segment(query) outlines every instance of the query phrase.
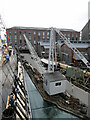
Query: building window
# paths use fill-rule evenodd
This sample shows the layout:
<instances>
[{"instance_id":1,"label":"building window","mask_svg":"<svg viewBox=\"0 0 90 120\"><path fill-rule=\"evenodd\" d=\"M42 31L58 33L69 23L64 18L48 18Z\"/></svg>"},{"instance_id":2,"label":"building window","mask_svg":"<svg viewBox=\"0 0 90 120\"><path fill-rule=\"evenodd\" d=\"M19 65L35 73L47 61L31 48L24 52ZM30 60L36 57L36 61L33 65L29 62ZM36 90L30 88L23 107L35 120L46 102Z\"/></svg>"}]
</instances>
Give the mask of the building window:
<instances>
[{"instance_id":1,"label":"building window","mask_svg":"<svg viewBox=\"0 0 90 120\"><path fill-rule=\"evenodd\" d=\"M34 39L34 44L35 46L36 42Z\"/></svg>"},{"instance_id":2,"label":"building window","mask_svg":"<svg viewBox=\"0 0 90 120\"><path fill-rule=\"evenodd\" d=\"M68 38L70 41L70 34L68 34Z\"/></svg>"},{"instance_id":3,"label":"building window","mask_svg":"<svg viewBox=\"0 0 90 120\"><path fill-rule=\"evenodd\" d=\"M21 31L19 31L20 36L21 35Z\"/></svg>"},{"instance_id":4,"label":"building window","mask_svg":"<svg viewBox=\"0 0 90 120\"><path fill-rule=\"evenodd\" d=\"M29 32L29 41L31 41L31 32Z\"/></svg>"},{"instance_id":5,"label":"building window","mask_svg":"<svg viewBox=\"0 0 90 120\"><path fill-rule=\"evenodd\" d=\"M49 40L49 32L47 32L47 40Z\"/></svg>"},{"instance_id":6,"label":"building window","mask_svg":"<svg viewBox=\"0 0 90 120\"><path fill-rule=\"evenodd\" d=\"M45 32L43 32L43 40L45 40Z\"/></svg>"},{"instance_id":7,"label":"building window","mask_svg":"<svg viewBox=\"0 0 90 120\"><path fill-rule=\"evenodd\" d=\"M35 37L36 33L36 32L33 33Z\"/></svg>"},{"instance_id":8,"label":"building window","mask_svg":"<svg viewBox=\"0 0 90 120\"><path fill-rule=\"evenodd\" d=\"M41 34L42 33L38 32L38 40L42 39L41 38L40 36Z\"/></svg>"},{"instance_id":9,"label":"building window","mask_svg":"<svg viewBox=\"0 0 90 120\"><path fill-rule=\"evenodd\" d=\"M45 36L45 32L43 32L43 36Z\"/></svg>"},{"instance_id":10,"label":"building window","mask_svg":"<svg viewBox=\"0 0 90 120\"><path fill-rule=\"evenodd\" d=\"M47 36L49 36L49 32L47 32Z\"/></svg>"},{"instance_id":11,"label":"building window","mask_svg":"<svg viewBox=\"0 0 90 120\"><path fill-rule=\"evenodd\" d=\"M17 35L14 36L15 40L17 39Z\"/></svg>"},{"instance_id":12,"label":"building window","mask_svg":"<svg viewBox=\"0 0 90 120\"><path fill-rule=\"evenodd\" d=\"M31 41L31 36L29 36L29 40Z\"/></svg>"},{"instance_id":13,"label":"building window","mask_svg":"<svg viewBox=\"0 0 90 120\"><path fill-rule=\"evenodd\" d=\"M34 40L36 40L36 37L34 37Z\"/></svg>"},{"instance_id":14,"label":"building window","mask_svg":"<svg viewBox=\"0 0 90 120\"><path fill-rule=\"evenodd\" d=\"M38 40L42 39L40 38L42 37L38 36Z\"/></svg>"},{"instance_id":15,"label":"building window","mask_svg":"<svg viewBox=\"0 0 90 120\"><path fill-rule=\"evenodd\" d=\"M29 35L31 35L31 32L29 32Z\"/></svg>"},{"instance_id":16,"label":"building window","mask_svg":"<svg viewBox=\"0 0 90 120\"><path fill-rule=\"evenodd\" d=\"M61 82L57 82L59 83L55 83L55 86L60 86L61 84Z\"/></svg>"},{"instance_id":17,"label":"building window","mask_svg":"<svg viewBox=\"0 0 90 120\"><path fill-rule=\"evenodd\" d=\"M14 35L16 35L16 31L15 30Z\"/></svg>"},{"instance_id":18,"label":"building window","mask_svg":"<svg viewBox=\"0 0 90 120\"><path fill-rule=\"evenodd\" d=\"M26 35L26 31L24 31L25 36Z\"/></svg>"},{"instance_id":19,"label":"building window","mask_svg":"<svg viewBox=\"0 0 90 120\"><path fill-rule=\"evenodd\" d=\"M38 36L42 35L40 34L42 33L38 32Z\"/></svg>"},{"instance_id":20,"label":"building window","mask_svg":"<svg viewBox=\"0 0 90 120\"><path fill-rule=\"evenodd\" d=\"M47 37L47 40L49 40L49 37Z\"/></svg>"},{"instance_id":21,"label":"building window","mask_svg":"<svg viewBox=\"0 0 90 120\"><path fill-rule=\"evenodd\" d=\"M43 40L45 40L45 36L43 36Z\"/></svg>"},{"instance_id":22,"label":"building window","mask_svg":"<svg viewBox=\"0 0 90 120\"><path fill-rule=\"evenodd\" d=\"M72 33L72 40L74 40L74 33Z\"/></svg>"},{"instance_id":23,"label":"building window","mask_svg":"<svg viewBox=\"0 0 90 120\"><path fill-rule=\"evenodd\" d=\"M22 39L20 34L19 39L21 40Z\"/></svg>"}]
</instances>

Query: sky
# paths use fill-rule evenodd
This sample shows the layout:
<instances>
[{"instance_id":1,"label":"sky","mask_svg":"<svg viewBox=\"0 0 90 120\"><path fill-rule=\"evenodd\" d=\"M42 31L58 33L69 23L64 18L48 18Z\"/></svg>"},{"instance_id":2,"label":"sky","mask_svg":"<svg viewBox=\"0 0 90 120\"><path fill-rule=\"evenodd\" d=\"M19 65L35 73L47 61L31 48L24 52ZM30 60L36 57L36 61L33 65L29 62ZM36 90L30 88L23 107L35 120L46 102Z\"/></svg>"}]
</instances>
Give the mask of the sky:
<instances>
[{"instance_id":1,"label":"sky","mask_svg":"<svg viewBox=\"0 0 90 120\"><path fill-rule=\"evenodd\" d=\"M7 28L15 26L33 27L42 27L46 28L53 27L62 28L73 29L79 31L83 30L82 29L88 21L88 3L90 0L0 0L0 13Z\"/></svg>"}]
</instances>

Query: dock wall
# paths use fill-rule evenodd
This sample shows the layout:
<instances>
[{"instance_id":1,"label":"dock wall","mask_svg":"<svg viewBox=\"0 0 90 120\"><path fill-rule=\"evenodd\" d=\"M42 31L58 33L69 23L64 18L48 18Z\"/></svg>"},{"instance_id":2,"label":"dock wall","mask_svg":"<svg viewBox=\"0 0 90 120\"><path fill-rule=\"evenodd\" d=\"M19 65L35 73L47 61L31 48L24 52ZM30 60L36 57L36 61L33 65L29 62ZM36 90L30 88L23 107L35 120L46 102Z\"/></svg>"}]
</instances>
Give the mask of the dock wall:
<instances>
[{"instance_id":1,"label":"dock wall","mask_svg":"<svg viewBox=\"0 0 90 120\"><path fill-rule=\"evenodd\" d=\"M67 81L66 86L66 92L67 92L74 97L79 99L81 103L86 104L84 105L88 106L88 117L90 117L90 93L87 92L77 87L71 83L72 82Z\"/></svg>"}]
</instances>

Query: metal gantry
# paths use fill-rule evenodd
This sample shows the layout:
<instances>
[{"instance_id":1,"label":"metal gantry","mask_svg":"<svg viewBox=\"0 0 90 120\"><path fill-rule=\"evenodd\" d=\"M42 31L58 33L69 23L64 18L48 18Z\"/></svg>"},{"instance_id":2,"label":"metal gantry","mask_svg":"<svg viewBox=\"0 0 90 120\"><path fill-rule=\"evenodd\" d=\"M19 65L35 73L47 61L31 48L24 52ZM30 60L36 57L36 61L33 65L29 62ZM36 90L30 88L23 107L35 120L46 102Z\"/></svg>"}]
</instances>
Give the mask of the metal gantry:
<instances>
[{"instance_id":1,"label":"metal gantry","mask_svg":"<svg viewBox=\"0 0 90 120\"><path fill-rule=\"evenodd\" d=\"M50 39L50 43L49 54L48 67L48 72L54 72L54 57L56 62L56 51L55 38L55 31L53 27L51 28Z\"/></svg>"},{"instance_id":2,"label":"metal gantry","mask_svg":"<svg viewBox=\"0 0 90 120\"><path fill-rule=\"evenodd\" d=\"M67 46L72 49L72 50L80 59L80 60L84 61L83 62L87 67L88 68L90 69L90 64L87 60L79 51L70 41L70 40L67 39L62 33L59 29L55 28L54 30L59 34L64 41Z\"/></svg>"}]
</instances>

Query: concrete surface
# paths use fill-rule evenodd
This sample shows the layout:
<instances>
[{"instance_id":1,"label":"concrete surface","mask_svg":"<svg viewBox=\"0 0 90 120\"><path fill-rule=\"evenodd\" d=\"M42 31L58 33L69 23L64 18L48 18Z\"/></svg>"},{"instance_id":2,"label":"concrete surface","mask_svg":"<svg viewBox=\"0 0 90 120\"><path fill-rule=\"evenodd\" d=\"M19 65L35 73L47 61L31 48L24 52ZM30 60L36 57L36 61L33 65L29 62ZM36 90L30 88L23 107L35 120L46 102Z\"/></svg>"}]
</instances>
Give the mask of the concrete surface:
<instances>
[{"instance_id":1,"label":"concrete surface","mask_svg":"<svg viewBox=\"0 0 90 120\"><path fill-rule=\"evenodd\" d=\"M0 120L1 120L2 112L5 108L6 107L7 97L11 92L12 90L13 78L12 80L11 74L13 77L13 73L11 69L12 67L13 70L14 72L16 67L17 61L16 55L12 55L10 58L10 61L1 67L0 68ZM10 65L11 67L10 69Z\"/></svg>"},{"instance_id":2,"label":"concrete surface","mask_svg":"<svg viewBox=\"0 0 90 120\"><path fill-rule=\"evenodd\" d=\"M46 72L46 71L41 62L40 59L36 58L38 59L32 58L30 54L20 54L23 55L25 60L26 60L35 68L42 74Z\"/></svg>"},{"instance_id":3,"label":"concrete surface","mask_svg":"<svg viewBox=\"0 0 90 120\"><path fill-rule=\"evenodd\" d=\"M77 87L71 83L67 81L66 86L66 90L68 93L76 98L80 99L80 102L84 104L88 107L88 117L90 117L90 93L86 92L83 90ZM73 86L72 87L72 85L73 85Z\"/></svg>"}]
</instances>

